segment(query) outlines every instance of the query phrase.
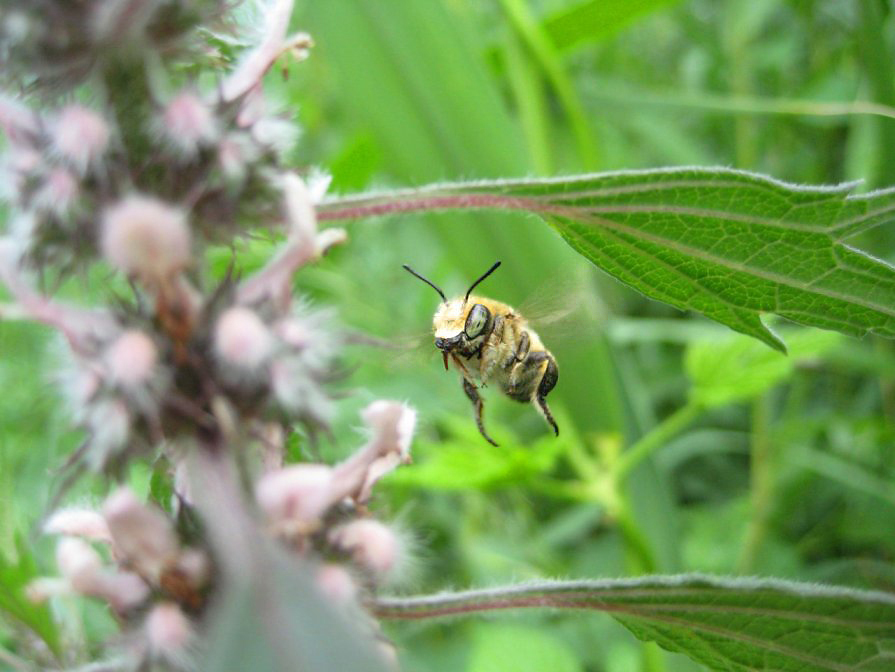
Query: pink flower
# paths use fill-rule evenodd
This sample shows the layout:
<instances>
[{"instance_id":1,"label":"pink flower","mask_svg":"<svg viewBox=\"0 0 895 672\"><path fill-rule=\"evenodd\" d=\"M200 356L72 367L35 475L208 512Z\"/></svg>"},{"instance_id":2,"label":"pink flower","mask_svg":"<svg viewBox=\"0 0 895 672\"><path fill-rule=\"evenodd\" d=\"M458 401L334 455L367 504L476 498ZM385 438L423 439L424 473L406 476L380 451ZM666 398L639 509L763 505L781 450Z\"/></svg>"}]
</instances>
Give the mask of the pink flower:
<instances>
[{"instance_id":1,"label":"pink flower","mask_svg":"<svg viewBox=\"0 0 895 672\"><path fill-rule=\"evenodd\" d=\"M165 139L184 155L190 157L196 154L199 148L213 143L219 134L216 120L211 109L194 91L183 91L177 95L165 106L159 125L159 130Z\"/></svg>"},{"instance_id":2,"label":"pink flower","mask_svg":"<svg viewBox=\"0 0 895 672\"><path fill-rule=\"evenodd\" d=\"M114 549L117 554L150 580L156 581L163 571L176 560L179 549L178 541L170 522L166 516L160 511L145 505L128 488L121 488L110 496L104 504L103 513L110 530Z\"/></svg>"},{"instance_id":3,"label":"pink flower","mask_svg":"<svg viewBox=\"0 0 895 672\"><path fill-rule=\"evenodd\" d=\"M274 341L269 330L254 311L243 307L235 307L229 309L219 317L215 326L214 339L216 353L225 364L232 366L243 372L255 372L266 363L272 353Z\"/></svg>"},{"instance_id":4,"label":"pink flower","mask_svg":"<svg viewBox=\"0 0 895 672\"><path fill-rule=\"evenodd\" d=\"M105 520L98 512L91 509L66 508L55 511L46 522L43 529L45 533L79 537L90 540L107 542L111 541L111 536Z\"/></svg>"},{"instance_id":5,"label":"pink flower","mask_svg":"<svg viewBox=\"0 0 895 672\"><path fill-rule=\"evenodd\" d=\"M108 147L110 136L110 130L104 119L91 110L80 105L69 105L59 112L52 126L52 139L55 150L78 172L83 173L100 159Z\"/></svg>"},{"instance_id":6,"label":"pink flower","mask_svg":"<svg viewBox=\"0 0 895 672\"><path fill-rule=\"evenodd\" d=\"M370 519L358 519L337 528L330 533L330 542L350 553L355 562L364 569L380 579L387 577L399 563L401 553L400 544L397 536L389 527L378 521Z\"/></svg>"},{"instance_id":7,"label":"pink flower","mask_svg":"<svg viewBox=\"0 0 895 672\"><path fill-rule=\"evenodd\" d=\"M192 641L194 636L194 629L188 618L175 603L163 602L154 606L147 616L144 627L150 650L155 656L170 659L177 659L181 657Z\"/></svg>"},{"instance_id":8,"label":"pink flower","mask_svg":"<svg viewBox=\"0 0 895 672\"><path fill-rule=\"evenodd\" d=\"M181 209L152 197L136 194L132 194L107 209L102 218L101 248L106 259L116 268L127 274L155 284L164 282L185 268L190 261L191 235L185 214Z\"/></svg>"},{"instance_id":9,"label":"pink flower","mask_svg":"<svg viewBox=\"0 0 895 672\"><path fill-rule=\"evenodd\" d=\"M109 346L104 356L105 361L111 382L126 388L132 388L146 383L152 375L157 362L158 355L156 347L152 340L145 332L138 330L127 330Z\"/></svg>"},{"instance_id":10,"label":"pink flower","mask_svg":"<svg viewBox=\"0 0 895 672\"><path fill-rule=\"evenodd\" d=\"M302 533L310 531L319 524L320 519L337 500L334 496L333 485L333 470L329 466L314 464L299 464L266 474L259 481L256 487L256 498L261 508L273 523L291 523Z\"/></svg>"}]
</instances>

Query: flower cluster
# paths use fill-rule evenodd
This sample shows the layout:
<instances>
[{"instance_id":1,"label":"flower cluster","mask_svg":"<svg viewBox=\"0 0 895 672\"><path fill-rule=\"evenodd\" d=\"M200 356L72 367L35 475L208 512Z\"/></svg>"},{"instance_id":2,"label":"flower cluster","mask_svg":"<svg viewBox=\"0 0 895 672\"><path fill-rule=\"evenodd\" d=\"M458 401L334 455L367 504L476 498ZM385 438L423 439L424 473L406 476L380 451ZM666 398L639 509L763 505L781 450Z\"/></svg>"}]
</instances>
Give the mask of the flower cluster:
<instances>
[{"instance_id":1,"label":"flower cluster","mask_svg":"<svg viewBox=\"0 0 895 672\"><path fill-rule=\"evenodd\" d=\"M220 1L161 3L145 0L110 0L72 3L58 0L39 3L13 2L0 9L0 53L22 56L24 43L39 53L21 63L50 65L58 55L63 62L57 67L82 69L97 93L89 104L69 103L41 112L8 95L0 95L0 127L7 135L8 149L0 161L1 195L15 207L8 233L22 260L42 270L64 271L94 260L97 254L131 277L157 284L188 270L191 252L199 255L207 242L231 242L233 235L257 225L259 219L277 216L268 204L276 201L276 179L297 136L293 123L269 110L260 88L261 77L284 52L303 59L311 43L307 34L286 35L292 0L279 0L270 7L264 37L217 86L201 90L194 80L160 70L157 55L177 54L186 32L205 16L219 15L226 4ZM166 30L165 51L157 44ZM58 30L49 29L55 19L61 23Z\"/></svg>"},{"instance_id":2,"label":"flower cluster","mask_svg":"<svg viewBox=\"0 0 895 672\"><path fill-rule=\"evenodd\" d=\"M358 452L338 465L300 464L270 471L259 480L256 487L256 499L265 516L270 533L301 553L324 557L341 557L351 561L358 571L365 585L375 586L387 580L400 565L403 555L399 538L390 528L372 519L357 514L364 511L376 482L395 468L410 461L410 444L416 420L415 411L398 402L377 401L367 407L361 416L371 433L371 438ZM339 581L336 593L344 593L348 578ZM332 579L335 570L324 566L324 572Z\"/></svg>"},{"instance_id":3,"label":"flower cluster","mask_svg":"<svg viewBox=\"0 0 895 672\"><path fill-rule=\"evenodd\" d=\"M229 3L224 0L196 0L192 2L159 2L152 0L80 0L76 2L5 2L0 9L0 59L5 65L4 76L10 84L16 82L31 84L36 80L45 87L68 88L80 83L97 70L112 67L116 61L136 51L149 50L165 59L195 57L203 52L203 44L195 39L194 30L201 25L220 27Z\"/></svg>"},{"instance_id":4,"label":"flower cluster","mask_svg":"<svg viewBox=\"0 0 895 672\"><path fill-rule=\"evenodd\" d=\"M416 414L401 402L374 402L362 414L370 439L354 455L334 466L310 463L284 466L286 440L293 432L310 438L328 426L333 410L326 383L333 378L342 340L329 314L292 295L295 272L347 239L342 229L318 229L315 208L327 186L324 179L309 184L284 161L297 135L292 124L268 110L261 78L284 53L303 58L311 42L306 34L286 34L293 0L270 0L259 40L214 86L168 66L184 53L210 66L213 34L194 30L201 20L224 19L224 1L52 0L34 4L22 0L0 8L0 52L15 66L6 77L28 76L36 87L82 81L97 97L40 111L31 101L0 93L0 126L8 141L0 163L1 197L10 204L10 221L0 240L0 280L10 293L13 313L52 327L63 336L65 355L57 377L75 422L87 438L71 462L118 479L134 459L149 456L169 481L173 500L146 504L125 488L111 494L100 509L62 509L49 518L44 532L60 536L57 548L58 577L32 582L29 595L39 601L70 593L105 601L129 633L135 665L185 666L201 639L228 571L219 542L205 530L214 528L188 464L197 454L227 461L243 487L233 505L313 573L317 586L333 602L361 615L365 597L399 573L405 555L400 535L367 511L373 486L382 476L408 461ZM243 276L236 260L224 277L211 275L204 260L209 246L227 243L255 227L270 227L283 235L265 266ZM45 278L100 271L113 278L116 299L90 307L66 303L45 290Z\"/></svg>"},{"instance_id":5,"label":"flower cluster","mask_svg":"<svg viewBox=\"0 0 895 672\"><path fill-rule=\"evenodd\" d=\"M193 619L204 604L204 596L211 578L211 566L208 554L203 550L182 546L171 522L160 510L145 505L129 489L122 489L109 496L100 512L89 509L62 509L49 518L44 529L46 533L61 535L56 551L57 566L62 578L39 578L28 587L31 600L42 601L57 595L72 594L92 597L105 601L123 621L136 621L145 636L133 639L136 657L180 663L186 661L195 630ZM103 547L109 559L105 562L96 547Z\"/></svg>"},{"instance_id":6,"label":"flower cluster","mask_svg":"<svg viewBox=\"0 0 895 672\"><path fill-rule=\"evenodd\" d=\"M60 536L55 555L60 576L40 578L29 584L29 597L38 603L60 595L79 595L105 601L123 623L128 623L143 636L131 638L135 660L162 661L174 667L188 666L216 581L212 557L205 545L177 529L163 510L144 504L129 488L122 488L110 495L99 511L88 508L64 508L54 513L44 525L44 533ZM365 510L375 483L383 476L410 459L410 445L416 419L414 410L398 402L374 401L361 415L371 435L368 442L339 465L305 464L270 466L256 482L255 498L266 533L299 555L314 572L314 581L322 593L337 607L358 614L366 595L396 575L406 557L403 541L393 528L370 517ZM177 501L188 502L191 494L183 489ZM381 644L384 654L391 655L389 645Z\"/></svg>"}]
</instances>

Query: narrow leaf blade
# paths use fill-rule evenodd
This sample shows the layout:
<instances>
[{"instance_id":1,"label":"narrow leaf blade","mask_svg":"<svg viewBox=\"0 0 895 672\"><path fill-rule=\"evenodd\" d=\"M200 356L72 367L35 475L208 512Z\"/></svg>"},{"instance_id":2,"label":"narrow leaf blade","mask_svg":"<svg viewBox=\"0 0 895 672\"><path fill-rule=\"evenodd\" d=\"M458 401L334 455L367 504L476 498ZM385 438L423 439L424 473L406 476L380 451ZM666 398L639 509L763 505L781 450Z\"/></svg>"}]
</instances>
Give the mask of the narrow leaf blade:
<instances>
[{"instance_id":1,"label":"narrow leaf blade","mask_svg":"<svg viewBox=\"0 0 895 672\"><path fill-rule=\"evenodd\" d=\"M589 581L548 582L417 598L392 598L378 602L378 614L385 618L425 618L496 610L539 607L601 610L609 613L643 641L654 641L669 650L685 654L712 669L733 672L781 671L792 672L861 670L876 672L895 668L895 598L889 594L775 580L720 578L697 575Z\"/></svg>"},{"instance_id":2,"label":"narrow leaf blade","mask_svg":"<svg viewBox=\"0 0 895 672\"><path fill-rule=\"evenodd\" d=\"M594 264L645 295L685 310L694 310L783 351L782 341L761 320L761 314L773 313L799 323L858 336L872 333L895 338L895 267L843 243L846 237L892 219L895 211L895 189L853 196L850 185L808 187L786 184L765 176L724 168L677 168L596 174L564 178L446 184L421 189L331 201L320 206L320 219L338 219L421 210L468 209L513 209L533 212L549 222L574 249Z\"/></svg>"}]
</instances>

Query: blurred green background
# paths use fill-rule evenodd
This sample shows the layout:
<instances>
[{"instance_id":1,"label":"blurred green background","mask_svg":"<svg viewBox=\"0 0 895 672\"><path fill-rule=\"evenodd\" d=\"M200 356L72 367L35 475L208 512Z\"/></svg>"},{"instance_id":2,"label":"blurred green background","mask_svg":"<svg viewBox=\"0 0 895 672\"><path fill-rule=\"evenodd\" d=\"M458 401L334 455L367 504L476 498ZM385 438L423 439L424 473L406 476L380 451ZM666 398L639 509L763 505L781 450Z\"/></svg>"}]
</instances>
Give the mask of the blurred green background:
<instances>
[{"instance_id":1,"label":"blurred green background","mask_svg":"<svg viewBox=\"0 0 895 672\"><path fill-rule=\"evenodd\" d=\"M895 356L891 343L812 333L777 323L793 348L789 360L718 326L646 299L590 268L544 224L530 216L452 213L350 222L351 242L299 276L298 287L322 306L333 306L347 329L391 342L396 348L349 347L334 437L323 452L336 459L358 445L357 410L377 397L406 400L420 411L413 467L399 471L380 486L374 508L403 527L411 558L393 590L409 593L492 585L538 577L604 577L692 571L778 576L889 590L895 587L893 567ZM333 176L331 193L419 185L434 181L538 175L690 164L733 166L804 184L864 180L859 190L895 185L895 119L861 114L829 115L829 103L864 101L895 106L895 22L888 4L874 0L542 0L298 0L294 26L311 32L317 44L309 60L270 75L269 88L305 130L294 163L319 167ZM438 297L400 268L407 262L451 294L461 292L497 258L504 264L481 291L513 305L568 307L569 317L540 331L559 363L561 380L549 399L563 434L554 440L535 411L485 390L485 421L501 448L492 448L479 437L456 372L445 373L427 334ZM643 646L605 615L525 615L431 625L387 624L408 670L682 671L700 669L682 657ZM52 472L80 438L66 433L53 383L33 365L53 348L40 328L1 323L0 550L8 563L17 558L16 538L28 535L49 494ZM867 233L855 244L886 260L895 258L892 228ZM79 621L99 638L109 626L96 609ZM620 455L633 447L645 456L617 476ZM246 246L243 263L256 264L269 247ZM76 496L97 496L101 486L86 483ZM145 484L148 474L137 468L131 481ZM52 556L41 541L39 557Z\"/></svg>"}]
</instances>

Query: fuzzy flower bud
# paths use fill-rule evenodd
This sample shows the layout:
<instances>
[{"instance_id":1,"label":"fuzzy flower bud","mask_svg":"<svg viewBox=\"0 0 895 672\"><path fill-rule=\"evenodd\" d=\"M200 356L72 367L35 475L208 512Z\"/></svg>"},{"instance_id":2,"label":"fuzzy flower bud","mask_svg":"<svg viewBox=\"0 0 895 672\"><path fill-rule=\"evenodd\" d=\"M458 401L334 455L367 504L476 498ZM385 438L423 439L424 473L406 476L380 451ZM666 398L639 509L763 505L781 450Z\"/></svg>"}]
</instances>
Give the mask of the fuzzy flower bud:
<instances>
[{"instance_id":1,"label":"fuzzy flower bud","mask_svg":"<svg viewBox=\"0 0 895 672\"><path fill-rule=\"evenodd\" d=\"M91 110L79 105L70 105L60 111L53 125L52 132L52 140L55 150L77 171L83 173L105 153L109 142L110 132L107 123L97 114Z\"/></svg>"},{"instance_id":2,"label":"fuzzy flower bud","mask_svg":"<svg viewBox=\"0 0 895 672\"><path fill-rule=\"evenodd\" d=\"M65 537L60 540L56 549L56 560L58 568L63 577L68 581L74 591L81 594L92 594L100 580L100 576L103 570L100 556L86 541L71 537Z\"/></svg>"},{"instance_id":3,"label":"fuzzy flower bud","mask_svg":"<svg viewBox=\"0 0 895 672\"><path fill-rule=\"evenodd\" d=\"M342 565L327 563L318 568L316 574L317 585L322 593L336 604L341 605L351 603L357 597L357 586L351 575Z\"/></svg>"},{"instance_id":4,"label":"fuzzy flower bud","mask_svg":"<svg viewBox=\"0 0 895 672\"><path fill-rule=\"evenodd\" d=\"M399 402L381 400L371 403L362 413L362 418L372 432L371 440L359 451L336 467L337 475L346 480L354 480L360 482L353 494L357 502L364 503L369 500L373 487L377 481L400 465L410 463L410 445L416 421L416 413L412 408Z\"/></svg>"},{"instance_id":5,"label":"fuzzy flower bud","mask_svg":"<svg viewBox=\"0 0 895 672\"><path fill-rule=\"evenodd\" d=\"M180 608L175 603L160 603L153 607L145 621L145 631L151 652L157 657L169 659L181 657L193 638L194 634L193 627L189 620Z\"/></svg>"},{"instance_id":6,"label":"fuzzy flower bud","mask_svg":"<svg viewBox=\"0 0 895 672\"><path fill-rule=\"evenodd\" d=\"M387 526L375 520L369 519L358 519L337 528L330 535L330 542L350 553L354 561L364 569L380 579L388 576L397 565L401 554L400 546L397 535Z\"/></svg>"},{"instance_id":7,"label":"fuzzy flower bud","mask_svg":"<svg viewBox=\"0 0 895 672\"><path fill-rule=\"evenodd\" d=\"M215 348L217 353L225 363L239 368L244 371L255 371L265 363L271 354L274 342L270 332L255 312L244 307L235 307L228 310L219 317L215 329Z\"/></svg>"},{"instance_id":8,"label":"fuzzy flower bud","mask_svg":"<svg viewBox=\"0 0 895 672\"><path fill-rule=\"evenodd\" d=\"M121 488L107 499L103 508L103 513L110 530L114 548L117 554L128 560L139 572L153 580L157 579L165 568L176 558L178 551L178 542L170 522L161 511L146 506L128 488Z\"/></svg>"},{"instance_id":9,"label":"fuzzy flower bud","mask_svg":"<svg viewBox=\"0 0 895 672\"><path fill-rule=\"evenodd\" d=\"M271 521L280 522L292 521L300 526L314 527L325 512L334 503L333 494L333 471L329 466L313 464L300 464L269 473L260 479L256 488L256 497L259 505Z\"/></svg>"},{"instance_id":10,"label":"fuzzy flower bud","mask_svg":"<svg viewBox=\"0 0 895 672\"><path fill-rule=\"evenodd\" d=\"M186 214L180 209L152 197L133 194L127 197L107 209L103 215L101 245L103 254L112 265L126 274L151 282L161 282L167 280L187 266L190 258L191 236L186 219Z\"/></svg>"},{"instance_id":11,"label":"fuzzy flower bud","mask_svg":"<svg viewBox=\"0 0 895 672\"><path fill-rule=\"evenodd\" d=\"M271 116L266 116L255 122L251 128L252 137L260 146L268 148L278 156L284 156L295 146L299 136L299 130L290 120Z\"/></svg>"},{"instance_id":12,"label":"fuzzy flower bud","mask_svg":"<svg viewBox=\"0 0 895 672\"><path fill-rule=\"evenodd\" d=\"M57 511L44 523L44 533L49 534L56 534L106 542L111 540L110 532L104 518L96 511L89 509L66 508Z\"/></svg>"},{"instance_id":13,"label":"fuzzy flower bud","mask_svg":"<svg viewBox=\"0 0 895 672\"><path fill-rule=\"evenodd\" d=\"M188 157L194 155L200 147L211 144L217 138L217 128L216 121L209 106L195 93L190 91L185 91L180 93L170 101L164 109L160 123L160 130L164 138L174 146L179 152Z\"/></svg>"},{"instance_id":14,"label":"fuzzy flower bud","mask_svg":"<svg viewBox=\"0 0 895 672\"><path fill-rule=\"evenodd\" d=\"M146 383L153 373L157 360L157 350L151 338L144 332L137 330L128 330L116 339L105 353L105 362L108 369L109 377L112 382L123 387L133 387Z\"/></svg>"},{"instance_id":15,"label":"fuzzy flower bud","mask_svg":"<svg viewBox=\"0 0 895 672\"><path fill-rule=\"evenodd\" d=\"M383 400L379 400L372 403L362 411L362 419L373 431L375 435L374 442L378 444L382 453L397 452L402 459L409 459L410 446L416 422L416 412L410 407L405 404Z\"/></svg>"}]
</instances>

